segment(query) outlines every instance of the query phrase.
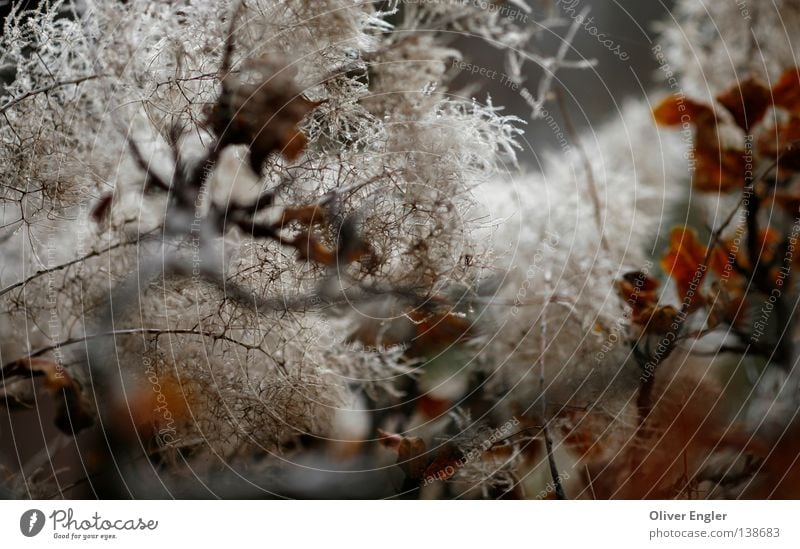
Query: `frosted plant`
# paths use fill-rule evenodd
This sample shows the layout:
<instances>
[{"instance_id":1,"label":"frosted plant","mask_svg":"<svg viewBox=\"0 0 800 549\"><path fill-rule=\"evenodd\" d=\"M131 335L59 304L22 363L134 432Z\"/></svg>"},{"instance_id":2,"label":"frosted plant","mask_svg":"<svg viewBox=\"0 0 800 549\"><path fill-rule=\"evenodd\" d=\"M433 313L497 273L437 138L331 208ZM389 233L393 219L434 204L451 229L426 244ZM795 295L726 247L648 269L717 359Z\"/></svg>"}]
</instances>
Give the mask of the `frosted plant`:
<instances>
[{"instance_id":1,"label":"frosted plant","mask_svg":"<svg viewBox=\"0 0 800 549\"><path fill-rule=\"evenodd\" d=\"M374 413L367 423L353 405L390 410L417 398L420 365L435 351L472 336L470 309L463 301L488 259L474 240L476 189L514 163L521 122L493 105L446 94L451 60L462 55L448 41L453 32L476 34L499 48L511 47L508 60L517 70L529 60L553 70L585 66L531 50L534 34L565 23L554 19L526 27L494 9L438 4L294 1L161 3L53 2L31 12L13 10L4 27L0 65L11 75L2 93L3 238L2 355L5 402L18 409L34 401L27 377L40 378L63 404L56 422L65 433L114 426L113 453L129 457L118 489L131 490L124 477L140 478L142 494L150 493L149 468L135 458L143 447L170 489L180 490L187 469L207 472L262 456L256 475L273 470L272 457L322 452L319 440L375 437L374 425L396 425L397 413ZM19 495L43 494L24 473L12 488ZM520 14L532 14L527 4L512 2Z\"/></svg>"},{"instance_id":2,"label":"frosted plant","mask_svg":"<svg viewBox=\"0 0 800 549\"><path fill-rule=\"evenodd\" d=\"M784 0L770 3L752 2L723 2L714 0L678 1L673 11L676 20L661 23L659 29L663 38L659 43L672 69L679 77L681 88L687 94L700 100L707 100L737 81L754 73L769 82L774 82L786 68L797 64L798 45L792 38L792 32L800 23L800 7L793 0Z\"/></svg>"},{"instance_id":3,"label":"frosted plant","mask_svg":"<svg viewBox=\"0 0 800 549\"><path fill-rule=\"evenodd\" d=\"M756 143L760 155L781 162L795 112L792 52L771 29L779 22L793 34L795 2L784 2L779 12L753 6L746 19L731 2L678 3L679 30L665 25L656 57L678 76L681 100L626 102L615 119L579 136L554 116L558 73L594 66L571 51L581 23L520 0L493 3L312 0L171 3L62 0L28 12L13 9L0 38L0 66L6 75L0 97L0 258L0 351L2 403L21 418L49 391L55 404L31 460L14 447L16 467L0 485L5 494L20 497L69 497L79 487L94 496L352 497L667 497L772 495L766 487L787 465L763 452L763 444L793 448L776 434L796 409L786 384L795 357L779 335L780 359L763 359L749 388L760 395L728 414L717 360L706 355L737 350L755 326L734 305L757 306L786 243L787 217L774 234L749 226L736 192L763 192L746 179L736 143L759 124L775 128L780 138ZM453 89L454 63L464 61L462 36L476 37L495 51L505 73L532 111L529 121L513 116L475 89ZM563 138L563 150L547 157L542 173L524 173L517 161L526 124L546 124ZM794 206L793 165L765 165L761 183L777 180L775 201ZM672 228L667 220L691 198L690 188L704 195L692 203L705 241L691 227ZM743 223L750 253L757 243L770 254L721 257ZM46 457L53 451L73 453L69 468L57 471ZM94 482L112 456L120 466L113 478ZM740 290L745 274L758 281L757 295ZM83 466L83 436L97 459ZM541 80L526 81L531 63L544 71ZM553 33L562 37L553 49L542 46Z\"/></svg>"}]
</instances>

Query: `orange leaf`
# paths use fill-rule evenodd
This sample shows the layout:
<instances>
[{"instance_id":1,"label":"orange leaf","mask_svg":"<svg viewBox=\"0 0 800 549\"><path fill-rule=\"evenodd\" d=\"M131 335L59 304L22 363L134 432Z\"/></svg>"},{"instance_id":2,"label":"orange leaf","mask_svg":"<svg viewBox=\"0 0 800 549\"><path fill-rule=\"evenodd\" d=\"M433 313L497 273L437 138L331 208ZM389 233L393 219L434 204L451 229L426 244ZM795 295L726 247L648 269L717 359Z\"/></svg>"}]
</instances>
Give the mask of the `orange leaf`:
<instances>
[{"instance_id":1,"label":"orange leaf","mask_svg":"<svg viewBox=\"0 0 800 549\"><path fill-rule=\"evenodd\" d=\"M428 418L437 418L447 413L451 409L451 404L448 400L435 397L429 394L424 394L418 399L417 408L421 413L424 416Z\"/></svg>"},{"instance_id":2,"label":"orange leaf","mask_svg":"<svg viewBox=\"0 0 800 549\"><path fill-rule=\"evenodd\" d=\"M713 110L708 106L704 104L696 102L681 95L673 95L666 98L654 109L653 114L657 123L664 126L679 126L685 123L691 123L697 125L698 121L704 124L710 120L715 121L715 116Z\"/></svg>"},{"instance_id":3,"label":"orange leaf","mask_svg":"<svg viewBox=\"0 0 800 549\"><path fill-rule=\"evenodd\" d=\"M639 325L644 326L645 332L652 333L666 333L670 330L678 315L679 311L674 307L670 305L660 307L652 306L644 309L638 316L634 317L634 322Z\"/></svg>"},{"instance_id":4,"label":"orange leaf","mask_svg":"<svg viewBox=\"0 0 800 549\"><path fill-rule=\"evenodd\" d=\"M775 85L772 90L774 105L782 108L793 114L800 114L800 71L796 66L785 71L781 76Z\"/></svg>"},{"instance_id":5,"label":"orange leaf","mask_svg":"<svg viewBox=\"0 0 800 549\"><path fill-rule=\"evenodd\" d=\"M705 259L706 247L699 242L696 231L686 227L676 227L671 232L669 249L660 262L662 268L675 282L678 288L678 294L681 299L689 293L692 284L699 285L703 278L704 272L700 267Z\"/></svg>"},{"instance_id":6,"label":"orange leaf","mask_svg":"<svg viewBox=\"0 0 800 549\"><path fill-rule=\"evenodd\" d=\"M746 131L760 121L764 116L771 102L771 96L769 88L759 79L755 77L750 77L735 85L717 96L717 101L721 104L730 112L738 126Z\"/></svg>"},{"instance_id":7,"label":"orange leaf","mask_svg":"<svg viewBox=\"0 0 800 549\"><path fill-rule=\"evenodd\" d=\"M314 262L327 266L336 266L336 254L330 249L322 244L313 236L308 233L302 233L289 243L296 248L299 258L302 260Z\"/></svg>"},{"instance_id":8,"label":"orange leaf","mask_svg":"<svg viewBox=\"0 0 800 549\"><path fill-rule=\"evenodd\" d=\"M747 162L743 151L732 149L720 150L717 146L715 135L712 142L706 141L701 145L698 138L698 143L694 148L695 167L692 182L695 189L702 192L729 192L743 189L746 182Z\"/></svg>"},{"instance_id":9,"label":"orange leaf","mask_svg":"<svg viewBox=\"0 0 800 549\"><path fill-rule=\"evenodd\" d=\"M727 419L720 403L721 388L714 382L685 373L685 367L672 371L662 370L656 377L653 396L654 407L636 433L623 439L623 446L608 453L610 459L590 467L593 491L598 499L614 498L629 499L667 499L691 496L694 481L716 452L729 451L758 455L765 451L764 445L731 423Z\"/></svg>"},{"instance_id":10,"label":"orange leaf","mask_svg":"<svg viewBox=\"0 0 800 549\"><path fill-rule=\"evenodd\" d=\"M621 280L617 281L617 289L620 296L632 309L634 318L638 317L642 310L657 303L658 299L657 290L659 284L657 280L653 278L641 271L632 271L624 274Z\"/></svg>"},{"instance_id":11,"label":"orange leaf","mask_svg":"<svg viewBox=\"0 0 800 549\"><path fill-rule=\"evenodd\" d=\"M127 404L127 410L120 410L120 415L130 415L137 432L143 435L151 436L158 432L158 425L166 423L171 423L187 416L190 412L187 397L180 381L173 374L163 373L147 383L142 383L132 395Z\"/></svg>"},{"instance_id":12,"label":"orange leaf","mask_svg":"<svg viewBox=\"0 0 800 549\"><path fill-rule=\"evenodd\" d=\"M292 161L298 158L305 149L307 144L307 139L303 133L299 130L285 132L281 137L281 153L287 160Z\"/></svg>"}]
</instances>

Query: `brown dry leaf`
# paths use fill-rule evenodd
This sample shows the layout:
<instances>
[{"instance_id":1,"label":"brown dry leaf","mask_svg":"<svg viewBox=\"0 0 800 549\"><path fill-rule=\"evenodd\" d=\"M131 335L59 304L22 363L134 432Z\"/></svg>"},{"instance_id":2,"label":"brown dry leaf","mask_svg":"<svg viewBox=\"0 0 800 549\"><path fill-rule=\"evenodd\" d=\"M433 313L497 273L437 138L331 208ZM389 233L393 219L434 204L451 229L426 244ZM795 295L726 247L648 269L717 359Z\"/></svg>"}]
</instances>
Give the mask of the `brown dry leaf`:
<instances>
[{"instance_id":1,"label":"brown dry leaf","mask_svg":"<svg viewBox=\"0 0 800 549\"><path fill-rule=\"evenodd\" d=\"M711 192L715 193L739 191L746 185L747 159L744 151L733 149L719 149L716 136L712 138L706 138L703 142L699 136L694 148L695 164L695 169L692 181L694 188L702 192Z\"/></svg>"},{"instance_id":2,"label":"brown dry leaf","mask_svg":"<svg viewBox=\"0 0 800 549\"><path fill-rule=\"evenodd\" d=\"M762 120L771 103L771 91L759 78L751 76L718 95L716 99L721 104L730 112L738 126L747 132L753 126Z\"/></svg>"},{"instance_id":3,"label":"brown dry leaf","mask_svg":"<svg viewBox=\"0 0 800 549\"><path fill-rule=\"evenodd\" d=\"M307 232L304 232L287 242L296 249L298 256L301 260L314 262L323 265L333 267L337 265L337 254L332 250L321 243L318 239Z\"/></svg>"},{"instance_id":4,"label":"brown dry leaf","mask_svg":"<svg viewBox=\"0 0 800 549\"><path fill-rule=\"evenodd\" d=\"M665 126L680 126L685 122L689 122L695 125L704 125L710 122L716 123L716 118L712 108L706 105L678 95L673 95L664 99L653 111L654 118L658 124Z\"/></svg>"},{"instance_id":5,"label":"brown dry leaf","mask_svg":"<svg viewBox=\"0 0 800 549\"><path fill-rule=\"evenodd\" d=\"M795 115L800 115L800 69L793 67L783 73L776 84L772 87L773 101L775 106L780 107Z\"/></svg>"},{"instance_id":6,"label":"brown dry leaf","mask_svg":"<svg viewBox=\"0 0 800 549\"><path fill-rule=\"evenodd\" d=\"M42 377L45 385L54 397L62 396L56 399L58 406L55 421L56 426L63 432L67 434L73 434L94 424L94 416L91 410L91 406L83 394L80 384L71 377L67 370L52 360L35 357L27 357L18 360L3 376L7 378L16 375L25 376Z\"/></svg>"},{"instance_id":7,"label":"brown dry leaf","mask_svg":"<svg viewBox=\"0 0 800 549\"><path fill-rule=\"evenodd\" d=\"M220 145L242 144L250 147L250 164L256 174L260 174L264 163L269 155L278 152L290 161L296 159L305 149L306 139L298 127L304 116L320 104L304 99L294 81L294 71L264 59L253 61L241 71L242 75L257 73L261 78L254 83L244 81L242 76L229 74L223 82L223 90L209 116L209 124L220 139Z\"/></svg>"},{"instance_id":8,"label":"brown dry leaf","mask_svg":"<svg viewBox=\"0 0 800 549\"><path fill-rule=\"evenodd\" d=\"M471 324L466 317L456 313L429 313L419 310L414 310L405 315L414 323L416 332L414 336L409 342L408 356L422 356L435 353L467 339L473 334Z\"/></svg>"},{"instance_id":9,"label":"brown dry leaf","mask_svg":"<svg viewBox=\"0 0 800 549\"><path fill-rule=\"evenodd\" d=\"M447 413L451 408L451 402L446 399L438 398L428 393L426 393L417 399L417 410L421 413L423 417L430 418L437 418Z\"/></svg>"},{"instance_id":10,"label":"brown dry leaf","mask_svg":"<svg viewBox=\"0 0 800 549\"><path fill-rule=\"evenodd\" d=\"M327 211L323 207L315 205L308 205L295 208L288 207L283 210L280 221L275 224L280 228L284 227L292 222L296 222L302 225L307 226L323 224L327 221L328 217Z\"/></svg>"},{"instance_id":11,"label":"brown dry leaf","mask_svg":"<svg viewBox=\"0 0 800 549\"><path fill-rule=\"evenodd\" d=\"M673 279L677 286L679 298L682 300L692 289L693 285L697 286L694 290L693 304L697 304L700 295L699 287L704 277L704 272L701 268L705 259L706 247L699 242L696 231L687 227L676 227L671 230L669 250L661 257L660 264L665 273Z\"/></svg>"},{"instance_id":12,"label":"brown dry leaf","mask_svg":"<svg viewBox=\"0 0 800 549\"><path fill-rule=\"evenodd\" d=\"M425 442L419 437L403 437L398 446L398 455L397 464L406 474L410 478L416 480L421 480L427 468L429 459Z\"/></svg>"},{"instance_id":13,"label":"brown dry leaf","mask_svg":"<svg viewBox=\"0 0 800 549\"><path fill-rule=\"evenodd\" d=\"M583 464L588 465L605 463L616 454L617 450L624 445L629 433L612 424L612 418L607 414L572 408L565 408L559 411L557 424L565 445L577 458Z\"/></svg>"},{"instance_id":14,"label":"brown dry leaf","mask_svg":"<svg viewBox=\"0 0 800 549\"><path fill-rule=\"evenodd\" d=\"M707 105L693 101L682 96L670 96L653 110L656 122L661 125L675 127L691 124L694 128L693 156L695 161L693 184L696 189L703 192L728 192L741 189L745 185L746 160L743 149L723 147L718 134L718 119L713 109Z\"/></svg>"},{"instance_id":15,"label":"brown dry leaf","mask_svg":"<svg viewBox=\"0 0 800 549\"><path fill-rule=\"evenodd\" d=\"M633 318L635 323L644 327L645 332L650 333L665 334L671 330L680 312L674 307L670 305L660 307L656 306L645 308L638 316Z\"/></svg>"},{"instance_id":16,"label":"brown dry leaf","mask_svg":"<svg viewBox=\"0 0 800 549\"><path fill-rule=\"evenodd\" d=\"M388 432L381 429L377 429L378 437L378 442L384 447L396 451L398 450L401 442L402 442L403 436L398 434Z\"/></svg>"},{"instance_id":17,"label":"brown dry leaf","mask_svg":"<svg viewBox=\"0 0 800 549\"><path fill-rule=\"evenodd\" d=\"M420 482L427 478L433 477L439 480L446 480L452 477L462 464L462 453L451 443L445 443L434 451L428 452L426 443L419 437L408 437L388 432L378 429L378 440L382 446L397 451L398 455L396 463L410 479Z\"/></svg>"},{"instance_id":18,"label":"brown dry leaf","mask_svg":"<svg viewBox=\"0 0 800 549\"><path fill-rule=\"evenodd\" d=\"M623 447L607 461L591 466L592 487L598 499L669 499L677 497L689 497L695 479L711 453L725 449L756 454L763 453L763 446L724 421L716 407L720 399L720 388L713 382L687 375L667 375L662 370L655 383L653 395L654 406L636 434L629 437Z\"/></svg>"},{"instance_id":19,"label":"brown dry leaf","mask_svg":"<svg viewBox=\"0 0 800 549\"><path fill-rule=\"evenodd\" d=\"M633 321L639 324L639 319L644 311L653 307L658 303L658 290L659 282L642 271L633 271L624 274L622 278L616 284L618 294L623 301L631 308Z\"/></svg>"},{"instance_id":20,"label":"brown dry leaf","mask_svg":"<svg viewBox=\"0 0 800 549\"><path fill-rule=\"evenodd\" d=\"M437 450L433 459L425 470L422 478L427 478L431 477L440 480L447 480L453 477L462 464L463 454L452 444L445 444Z\"/></svg>"}]
</instances>

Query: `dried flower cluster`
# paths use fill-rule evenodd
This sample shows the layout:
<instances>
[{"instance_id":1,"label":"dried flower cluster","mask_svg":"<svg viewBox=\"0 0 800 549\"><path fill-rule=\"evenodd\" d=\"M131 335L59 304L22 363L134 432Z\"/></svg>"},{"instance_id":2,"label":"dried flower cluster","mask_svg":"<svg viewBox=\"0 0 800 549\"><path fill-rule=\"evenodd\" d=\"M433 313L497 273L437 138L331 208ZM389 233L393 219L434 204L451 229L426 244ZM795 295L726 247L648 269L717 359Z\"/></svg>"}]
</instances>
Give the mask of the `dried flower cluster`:
<instances>
[{"instance_id":1,"label":"dried flower cluster","mask_svg":"<svg viewBox=\"0 0 800 549\"><path fill-rule=\"evenodd\" d=\"M796 433L795 252L800 202L796 142L800 136L800 74L773 28L781 20L787 37L800 28L800 4L785 0L778 9L753 8L746 21L734 2L678 2L678 28L664 26L657 49L677 88L660 104L628 100L614 120L583 136L574 133L566 113L556 121L557 73L593 67L570 51L581 21L560 18L555 5L536 11L524 0L491 3L333 0L134 2L56 0L32 11L12 10L0 38L0 62L5 80L0 95L0 401L11 421L1 426L0 494L16 497L472 497L495 498L795 497ZM528 173L517 164L527 122L453 84L455 61L465 58L459 36L477 37L492 48L532 113L530 121L555 128L565 148L546 157L542 173ZM528 90L528 66L543 68L544 75ZM748 34L735 51L728 50L730 33ZM541 37L561 36L553 52Z\"/></svg>"}]
</instances>

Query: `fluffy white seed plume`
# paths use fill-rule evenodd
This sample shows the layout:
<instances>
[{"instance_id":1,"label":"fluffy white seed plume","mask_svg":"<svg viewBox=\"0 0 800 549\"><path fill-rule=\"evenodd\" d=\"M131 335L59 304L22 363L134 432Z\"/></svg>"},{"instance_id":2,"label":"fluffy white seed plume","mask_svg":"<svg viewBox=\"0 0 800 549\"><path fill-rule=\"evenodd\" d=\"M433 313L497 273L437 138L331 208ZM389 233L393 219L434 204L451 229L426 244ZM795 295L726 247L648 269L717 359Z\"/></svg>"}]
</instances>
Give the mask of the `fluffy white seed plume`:
<instances>
[{"instance_id":1,"label":"fluffy white seed plume","mask_svg":"<svg viewBox=\"0 0 800 549\"><path fill-rule=\"evenodd\" d=\"M612 416L633 396L639 384L637 366L630 360L628 347L621 342L627 337L628 323L614 284L624 272L649 268L648 258L656 234L669 229L660 225L686 178L679 165L684 150L679 138L657 130L646 105L630 102L623 107L618 118L580 137L592 170L588 174L582 156L574 144L566 154L549 157L542 174L534 174L507 181L499 180L478 190L495 224L489 231L498 265L506 265L509 271L493 274L500 286L487 311L494 324L492 336L478 351L500 394L511 390L507 405L527 412L538 394L539 361L542 357L542 330L545 329L545 384L551 406L558 410L564 405L605 407ZM590 186L595 184L600 206L598 227Z\"/></svg>"},{"instance_id":2,"label":"fluffy white seed plume","mask_svg":"<svg viewBox=\"0 0 800 549\"><path fill-rule=\"evenodd\" d=\"M754 73L769 82L774 82L786 68L798 65L800 42L796 37L796 29L800 28L800 6L795 0L777 0L773 2L750 2L715 0L680 0L673 10L674 18L659 25L662 37L659 42L671 70L680 76L681 89L688 95L703 100L710 100L718 93Z\"/></svg>"}]
</instances>

